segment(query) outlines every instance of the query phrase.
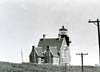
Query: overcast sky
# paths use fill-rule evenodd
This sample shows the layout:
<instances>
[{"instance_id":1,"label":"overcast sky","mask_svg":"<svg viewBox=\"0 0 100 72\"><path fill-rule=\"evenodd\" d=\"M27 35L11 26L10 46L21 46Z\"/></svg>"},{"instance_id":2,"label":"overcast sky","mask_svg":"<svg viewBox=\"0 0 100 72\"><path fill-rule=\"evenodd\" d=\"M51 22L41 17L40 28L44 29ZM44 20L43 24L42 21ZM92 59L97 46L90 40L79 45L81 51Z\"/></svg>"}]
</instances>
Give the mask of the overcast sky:
<instances>
[{"instance_id":1,"label":"overcast sky","mask_svg":"<svg viewBox=\"0 0 100 72\"><path fill-rule=\"evenodd\" d=\"M76 56L76 53L82 52L87 53L88 51L88 56L84 56L84 64L87 65L93 65L98 64L99 60L98 54L98 42L97 29L96 25L92 24L89 24L88 21L89 19L94 20L95 20L98 18L100 18L100 1L98 0L0 0L0 61L11 62L20 63L21 61L21 48L23 52L24 63L25 62L29 62L29 55L31 51L32 47L31 46L33 45L37 46L39 39L42 38L42 34L46 33L46 38L56 38L58 35L59 31L58 31L62 26L63 24L68 30L68 34L72 42L70 46L71 58L71 64L75 65L79 65L81 64L81 60L80 56Z\"/></svg>"}]
</instances>

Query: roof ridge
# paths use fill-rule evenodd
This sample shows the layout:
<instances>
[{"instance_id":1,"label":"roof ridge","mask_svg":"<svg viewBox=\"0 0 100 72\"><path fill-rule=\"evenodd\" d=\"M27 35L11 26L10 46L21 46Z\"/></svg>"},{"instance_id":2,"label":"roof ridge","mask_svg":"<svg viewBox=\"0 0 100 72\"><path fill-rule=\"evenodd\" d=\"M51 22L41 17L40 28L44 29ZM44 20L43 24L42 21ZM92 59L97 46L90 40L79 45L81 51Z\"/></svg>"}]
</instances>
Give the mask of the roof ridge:
<instances>
[{"instance_id":1,"label":"roof ridge","mask_svg":"<svg viewBox=\"0 0 100 72\"><path fill-rule=\"evenodd\" d=\"M55 38L44 38L46 39L57 39L59 37ZM43 38L39 38L42 39L43 39Z\"/></svg>"},{"instance_id":2,"label":"roof ridge","mask_svg":"<svg viewBox=\"0 0 100 72\"><path fill-rule=\"evenodd\" d=\"M63 40L63 38L62 38L58 40L58 38L47 38L44 40L40 39L37 46L40 47L42 47L43 52L47 47L48 44L50 47L52 47L56 46L57 48L57 50L59 50L62 44Z\"/></svg>"}]
</instances>

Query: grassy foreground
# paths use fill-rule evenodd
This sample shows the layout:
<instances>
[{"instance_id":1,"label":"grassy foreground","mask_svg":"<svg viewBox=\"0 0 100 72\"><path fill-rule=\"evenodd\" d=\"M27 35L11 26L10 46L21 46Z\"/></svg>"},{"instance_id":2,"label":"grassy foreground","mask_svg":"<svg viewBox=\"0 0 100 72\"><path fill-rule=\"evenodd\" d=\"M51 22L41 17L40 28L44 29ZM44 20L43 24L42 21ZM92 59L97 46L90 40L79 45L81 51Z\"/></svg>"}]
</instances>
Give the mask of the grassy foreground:
<instances>
[{"instance_id":1,"label":"grassy foreground","mask_svg":"<svg viewBox=\"0 0 100 72\"><path fill-rule=\"evenodd\" d=\"M4 62L0 62L0 72L81 72L81 66L67 66L65 69L65 66L56 66L44 64L46 65L42 64L44 65L41 65L29 63L25 63L21 64L13 63ZM96 72L100 72L100 71L99 71L100 67L90 66L84 66L84 72Z\"/></svg>"}]
</instances>

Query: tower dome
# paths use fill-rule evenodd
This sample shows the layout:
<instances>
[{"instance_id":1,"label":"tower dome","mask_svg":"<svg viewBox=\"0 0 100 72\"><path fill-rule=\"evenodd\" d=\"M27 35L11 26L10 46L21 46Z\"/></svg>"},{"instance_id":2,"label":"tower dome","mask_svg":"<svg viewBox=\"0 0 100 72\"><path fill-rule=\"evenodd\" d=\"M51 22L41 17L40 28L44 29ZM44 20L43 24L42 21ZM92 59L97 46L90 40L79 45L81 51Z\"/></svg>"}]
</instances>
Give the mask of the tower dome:
<instances>
[{"instance_id":1,"label":"tower dome","mask_svg":"<svg viewBox=\"0 0 100 72\"><path fill-rule=\"evenodd\" d=\"M59 34L62 35L67 35L67 30L66 27L65 29L63 25L62 28L59 29Z\"/></svg>"},{"instance_id":2,"label":"tower dome","mask_svg":"<svg viewBox=\"0 0 100 72\"><path fill-rule=\"evenodd\" d=\"M58 30L61 31L67 31L66 27L65 29L64 26L62 26L62 28Z\"/></svg>"}]
</instances>

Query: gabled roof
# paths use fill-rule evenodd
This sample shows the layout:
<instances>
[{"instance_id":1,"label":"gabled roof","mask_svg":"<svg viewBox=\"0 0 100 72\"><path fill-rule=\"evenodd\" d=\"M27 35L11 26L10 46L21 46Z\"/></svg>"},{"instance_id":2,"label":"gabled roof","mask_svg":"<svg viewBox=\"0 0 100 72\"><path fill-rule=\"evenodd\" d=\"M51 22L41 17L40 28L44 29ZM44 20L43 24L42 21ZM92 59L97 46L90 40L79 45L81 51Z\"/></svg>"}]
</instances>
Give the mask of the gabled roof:
<instances>
[{"instance_id":1,"label":"gabled roof","mask_svg":"<svg viewBox=\"0 0 100 72\"><path fill-rule=\"evenodd\" d=\"M62 39L54 38L48 38L46 39L40 39L39 44L38 42L38 47L42 47L43 49L43 51L47 49L47 45L48 46L56 47L55 46L57 47L57 51L59 51L62 44L63 39L61 38Z\"/></svg>"},{"instance_id":2,"label":"gabled roof","mask_svg":"<svg viewBox=\"0 0 100 72\"><path fill-rule=\"evenodd\" d=\"M55 57L59 57L58 54L57 47L49 47L51 54Z\"/></svg>"},{"instance_id":3,"label":"gabled roof","mask_svg":"<svg viewBox=\"0 0 100 72\"><path fill-rule=\"evenodd\" d=\"M42 47L38 47L34 48L34 49L36 53L39 57L43 57L42 51Z\"/></svg>"}]
</instances>

